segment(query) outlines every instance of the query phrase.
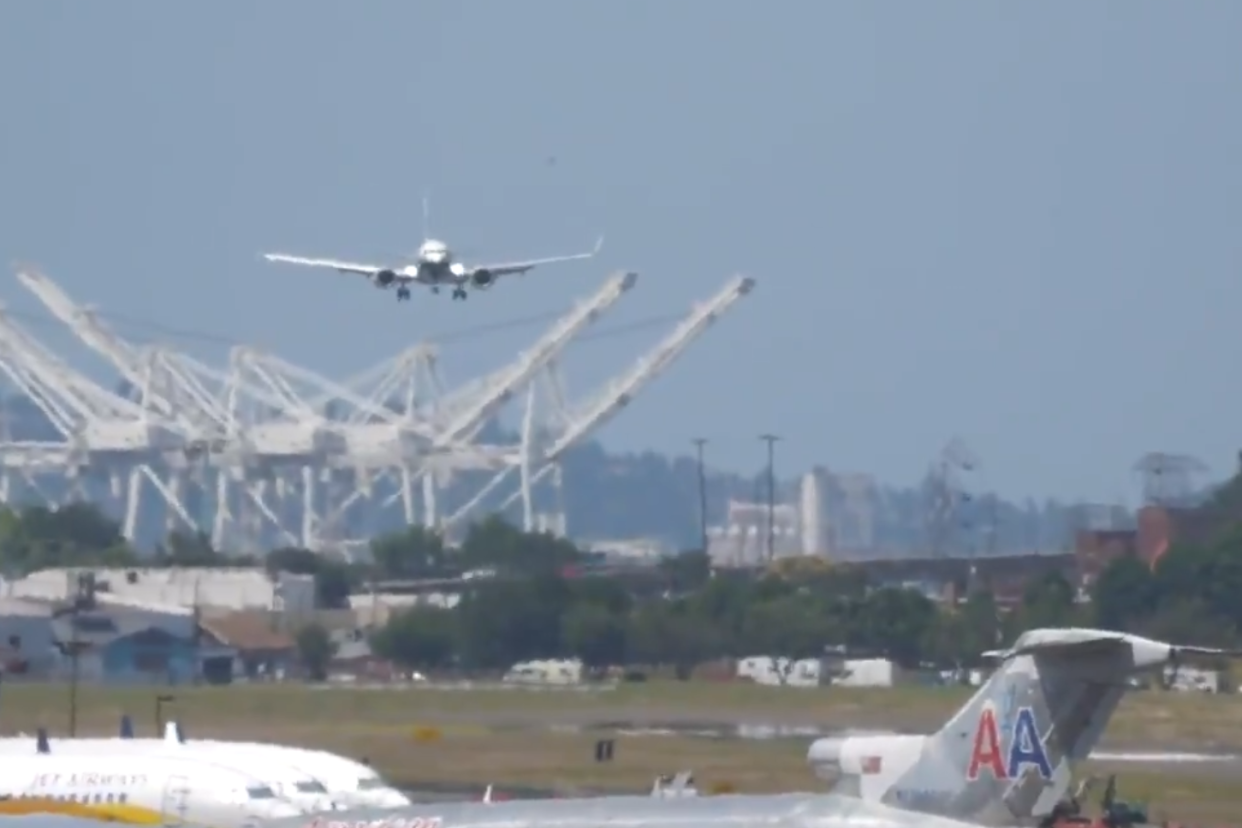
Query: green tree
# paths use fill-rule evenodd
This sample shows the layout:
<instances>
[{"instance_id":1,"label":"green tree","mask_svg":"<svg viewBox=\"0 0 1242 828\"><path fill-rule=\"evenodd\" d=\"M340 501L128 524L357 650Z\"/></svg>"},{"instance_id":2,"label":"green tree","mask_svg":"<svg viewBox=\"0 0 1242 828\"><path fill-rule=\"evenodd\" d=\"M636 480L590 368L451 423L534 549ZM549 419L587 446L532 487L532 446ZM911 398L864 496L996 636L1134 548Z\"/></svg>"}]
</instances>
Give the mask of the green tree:
<instances>
[{"instance_id":1,"label":"green tree","mask_svg":"<svg viewBox=\"0 0 1242 828\"><path fill-rule=\"evenodd\" d=\"M322 681L326 679L328 667L335 652L335 647L327 630L322 625L312 624L300 629L296 638L296 644L299 660L307 676L313 681Z\"/></svg>"},{"instance_id":2,"label":"green tree","mask_svg":"<svg viewBox=\"0 0 1242 828\"><path fill-rule=\"evenodd\" d=\"M570 602L570 590L560 577L548 574L530 578L482 580L463 597L457 608L460 633L460 655L464 664L477 668L504 668L528 659L556 657L561 651L561 619Z\"/></svg>"},{"instance_id":3,"label":"green tree","mask_svg":"<svg viewBox=\"0 0 1242 828\"><path fill-rule=\"evenodd\" d=\"M665 665L673 666L679 679L688 679L696 663L720 656L724 652L721 637L705 619L688 611L684 602L660 602L646 603L630 616L627 632L630 662L654 666Z\"/></svg>"},{"instance_id":4,"label":"green tree","mask_svg":"<svg viewBox=\"0 0 1242 828\"><path fill-rule=\"evenodd\" d=\"M464 569L494 568L507 572L531 575L559 573L566 565L582 562L583 556L569 540L546 533L524 533L498 516L491 516L471 526L458 552L460 564Z\"/></svg>"},{"instance_id":5,"label":"green tree","mask_svg":"<svg viewBox=\"0 0 1242 828\"><path fill-rule=\"evenodd\" d=\"M1134 555L1125 555L1111 561L1100 573L1091 587L1091 593L1096 627L1103 629L1125 631L1135 630L1150 617L1156 609L1157 592L1155 579L1149 566Z\"/></svg>"},{"instance_id":6,"label":"green tree","mask_svg":"<svg viewBox=\"0 0 1242 828\"><path fill-rule=\"evenodd\" d=\"M371 645L376 654L408 667L424 670L433 670L448 667L453 663L457 646L457 619L453 610L435 607L415 607L392 616L388 623L372 636Z\"/></svg>"},{"instance_id":7,"label":"green tree","mask_svg":"<svg viewBox=\"0 0 1242 828\"><path fill-rule=\"evenodd\" d=\"M743 626L748 608L753 601L755 588L753 583L731 574L722 573L707 582L701 589L686 598L687 611L715 632L720 648L719 655L742 656L744 647L741 639Z\"/></svg>"},{"instance_id":8,"label":"green tree","mask_svg":"<svg viewBox=\"0 0 1242 828\"><path fill-rule=\"evenodd\" d=\"M180 532L171 532L164 543L157 549L153 562L158 566L198 568L227 566L236 563L213 548L210 538L203 532L190 533Z\"/></svg>"},{"instance_id":9,"label":"green tree","mask_svg":"<svg viewBox=\"0 0 1242 828\"><path fill-rule=\"evenodd\" d=\"M696 550L664 557L660 562L659 567L668 589L671 593L682 594L701 589L711 576L711 565L709 556L704 551Z\"/></svg>"},{"instance_id":10,"label":"green tree","mask_svg":"<svg viewBox=\"0 0 1242 828\"><path fill-rule=\"evenodd\" d=\"M982 653L997 648L1003 643L999 611L992 592L977 589L968 595L966 600L960 608L960 614L963 622L961 659L965 666L978 666L981 662Z\"/></svg>"},{"instance_id":11,"label":"green tree","mask_svg":"<svg viewBox=\"0 0 1242 828\"><path fill-rule=\"evenodd\" d=\"M371 542L370 549L374 565L373 574L377 579L410 579L440 577L450 574L448 554L438 533L419 525L411 525L402 531L381 536Z\"/></svg>"},{"instance_id":12,"label":"green tree","mask_svg":"<svg viewBox=\"0 0 1242 828\"><path fill-rule=\"evenodd\" d=\"M808 594L793 594L757 602L747 608L742 633L742 648L747 654L785 657L794 660L822 655L830 635L829 625L817 602Z\"/></svg>"},{"instance_id":13,"label":"green tree","mask_svg":"<svg viewBox=\"0 0 1242 828\"><path fill-rule=\"evenodd\" d=\"M350 567L345 563L305 549L296 547L282 547L269 552L265 560L265 565L272 577L281 572L312 576L315 582L317 606L326 609L343 609L349 606L349 596L353 590L354 578Z\"/></svg>"},{"instance_id":14,"label":"green tree","mask_svg":"<svg viewBox=\"0 0 1242 828\"><path fill-rule=\"evenodd\" d=\"M94 505L74 502L52 510L43 506L30 506L18 510L0 506L0 564L7 573L22 574L49 567L103 565L108 566L129 566L137 563L137 557L121 535L119 524L103 515Z\"/></svg>"},{"instance_id":15,"label":"green tree","mask_svg":"<svg viewBox=\"0 0 1242 828\"><path fill-rule=\"evenodd\" d=\"M1062 574L1054 571L1046 574L1028 584L1024 592L1021 606L1015 619L1018 623L1019 632L1031 629L1053 627L1074 626L1076 619L1075 589Z\"/></svg>"},{"instance_id":16,"label":"green tree","mask_svg":"<svg viewBox=\"0 0 1242 828\"><path fill-rule=\"evenodd\" d=\"M872 593L862 606L856 630L852 636L860 645L883 653L889 658L906 667L917 666L921 659L921 652L925 631L931 626L937 611L931 600L921 593L909 589L883 588Z\"/></svg>"},{"instance_id":17,"label":"green tree","mask_svg":"<svg viewBox=\"0 0 1242 828\"><path fill-rule=\"evenodd\" d=\"M1230 620L1215 613L1204 600L1193 596L1167 601L1150 617L1143 622L1141 629L1142 633L1158 640L1172 642L1190 642L1202 646L1232 647L1237 638L1236 629Z\"/></svg>"},{"instance_id":18,"label":"green tree","mask_svg":"<svg viewBox=\"0 0 1242 828\"><path fill-rule=\"evenodd\" d=\"M623 664L626 656L626 628L625 617L600 604L578 602L568 609L562 620L562 642L567 654L577 657L589 668L600 668Z\"/></svg>"}]
</instances>

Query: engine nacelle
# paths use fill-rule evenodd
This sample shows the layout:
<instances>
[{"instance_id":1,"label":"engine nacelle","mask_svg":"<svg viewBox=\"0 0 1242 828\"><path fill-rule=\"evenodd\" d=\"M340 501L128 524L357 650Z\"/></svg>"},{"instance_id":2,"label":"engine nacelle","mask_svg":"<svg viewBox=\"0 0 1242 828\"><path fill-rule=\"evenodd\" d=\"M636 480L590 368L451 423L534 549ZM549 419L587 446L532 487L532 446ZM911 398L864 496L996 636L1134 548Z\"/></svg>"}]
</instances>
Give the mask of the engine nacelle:
<instances>
[{"instance_id":1,"label":"engine nacelle","mask_svg":"<svg viewBox=\"0 0 1242 828\"><path fill-rule=\"evenodd\" d=\"M374 281L377 286L382 287L387 287L391 285L396 281L397 275L392 269L385 269L377 272L374 276Z\"/></svg>"},{"instance_id":2,"label":"engine nacelle","mask_svg":"<svg viewBox=\"0 0 1242 828\"><path fill-rule=\"evenodd\" d=\"M491 287L495 282L495 276L491 271L484 269L479 269L472 272L470 277L472 286L478 289L486 289Z\"/></svg>"},{"instance_id":3,"label":"engine nacelle","mask_svg":"<svg viewBox=\"0 0 1242 828\"><path fill-rule=\"evenodd\" d=\"M912 765L918 758L925 745L927 737L922 735L881 735L865 736L821 738L813 742L808 751L807 759L815 774L822 779L833 780L841 776L886 775Z\"/></svg>"}]
</instances>

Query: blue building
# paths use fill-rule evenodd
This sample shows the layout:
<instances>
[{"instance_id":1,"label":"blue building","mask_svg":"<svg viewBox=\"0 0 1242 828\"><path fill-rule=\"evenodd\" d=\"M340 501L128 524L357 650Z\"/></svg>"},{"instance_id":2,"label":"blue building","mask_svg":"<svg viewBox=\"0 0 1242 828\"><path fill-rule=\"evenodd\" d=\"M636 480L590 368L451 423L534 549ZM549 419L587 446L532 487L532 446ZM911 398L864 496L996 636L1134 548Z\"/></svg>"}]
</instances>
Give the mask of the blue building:
<instances>
[{"instance_id":1,"label":"blue building","mask_svg":"<svg viewBox=\"0 0 1242 828\"><path fill-rule=\"evenodd\" d=\"M97 611L60 614L52 623L55 637L64 653L78 652L77 668L80 679L106 682L176 684L191 682L202 673L202 665L207 660L223 656L232 657L232 652L217 652L220 648L213 646L202 647L196 635L179 635L142 613L132 613L111 609L107 612ZM71 660L67 658L62 662L62 670L71 669Z\"/></svg>"}]
</instances>

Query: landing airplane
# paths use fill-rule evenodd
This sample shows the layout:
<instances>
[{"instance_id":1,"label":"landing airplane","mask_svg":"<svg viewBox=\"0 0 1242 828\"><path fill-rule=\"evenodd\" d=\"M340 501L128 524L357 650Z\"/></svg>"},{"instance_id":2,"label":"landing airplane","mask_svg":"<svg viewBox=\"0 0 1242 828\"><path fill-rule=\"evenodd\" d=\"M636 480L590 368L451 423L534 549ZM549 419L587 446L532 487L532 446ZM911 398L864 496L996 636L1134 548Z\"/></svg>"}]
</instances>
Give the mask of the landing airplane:
<instances>
[{"instance_id":1,"label":"landing airplane","mask_svg":"<svg viewBox=\"0 0 1242 828\"><path fill-rule=\"evenodd\" d=\"M272 822L280 828L560 828L608 828L622 822L631 828L749 828L760 823L784 828L963 828L974 826L1014 826L1048 814L1068 789L1072 764L1086 757L1101 735L1132 674L1178 665L1187 655L1236 656L1237 652L1172 645L1133 635L1089 629L1034 629L1022 635L1012 649L993 654L1001 662L991 677L942 729L926 739L916 753L906 745L897 750L909 763L880 790L861 791L858 778L878 774L886 757L867 757L829 793L657 798L646 796L618 796L583 799L457 803L415 806L393 810L348 812Z\"/></svg>"},{"instance_id":2,"label":"landing airplane","mask_svg":"<svg viewBox=\"0 0 1242 828\"><path fill-rule=\"evenodd\" d=\"M323 258L310 258L281 253L268 253L263 256L267 261L330 269L365 276L378 288L385 289L395 286L398 301L408 300L411 296L410 285L417 284L429 287L433 293L438 293L441 286L453 286L452 299L468 299L467 286L479 290L489 289L499 277L525 273L537 266L592 258L602 250L603 236L599 238L591 252L481 265L467 265L457 260L447 243L430 237L428 221L429 212L427 199L423 198L424 238L415 255L413 263L401 265L373 265Z\"/></svg>"}]
</instances>

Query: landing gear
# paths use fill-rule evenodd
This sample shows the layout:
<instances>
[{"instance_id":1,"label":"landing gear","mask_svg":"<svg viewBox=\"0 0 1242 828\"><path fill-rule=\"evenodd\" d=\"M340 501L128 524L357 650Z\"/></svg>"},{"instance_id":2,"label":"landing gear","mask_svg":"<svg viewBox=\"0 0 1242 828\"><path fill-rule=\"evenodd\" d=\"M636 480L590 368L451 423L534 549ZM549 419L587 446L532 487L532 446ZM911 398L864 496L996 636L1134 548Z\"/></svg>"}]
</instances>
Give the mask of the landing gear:
<instances>
[{"instance_id":1,"label":"landing gear","mask_svg":"<svg viewBox=\"0 0 1242 828\"><path fill-rule=\"evenodd\" d=\"M411 295L409 288L403 286L398 288L396 292L397 301L405 301L410 299Z\"/></svg>"},{"instance_id":2,"label":"landing gear","mask_svg":"<svg viewBox=\"0 0 1242 828\"><path fill-rule=\"evenodd\" d=\"M463 288L458 287L454 289L452 296L454 300L465 300L469 297L467 291Z\"/></svg>"}]
</instances>

